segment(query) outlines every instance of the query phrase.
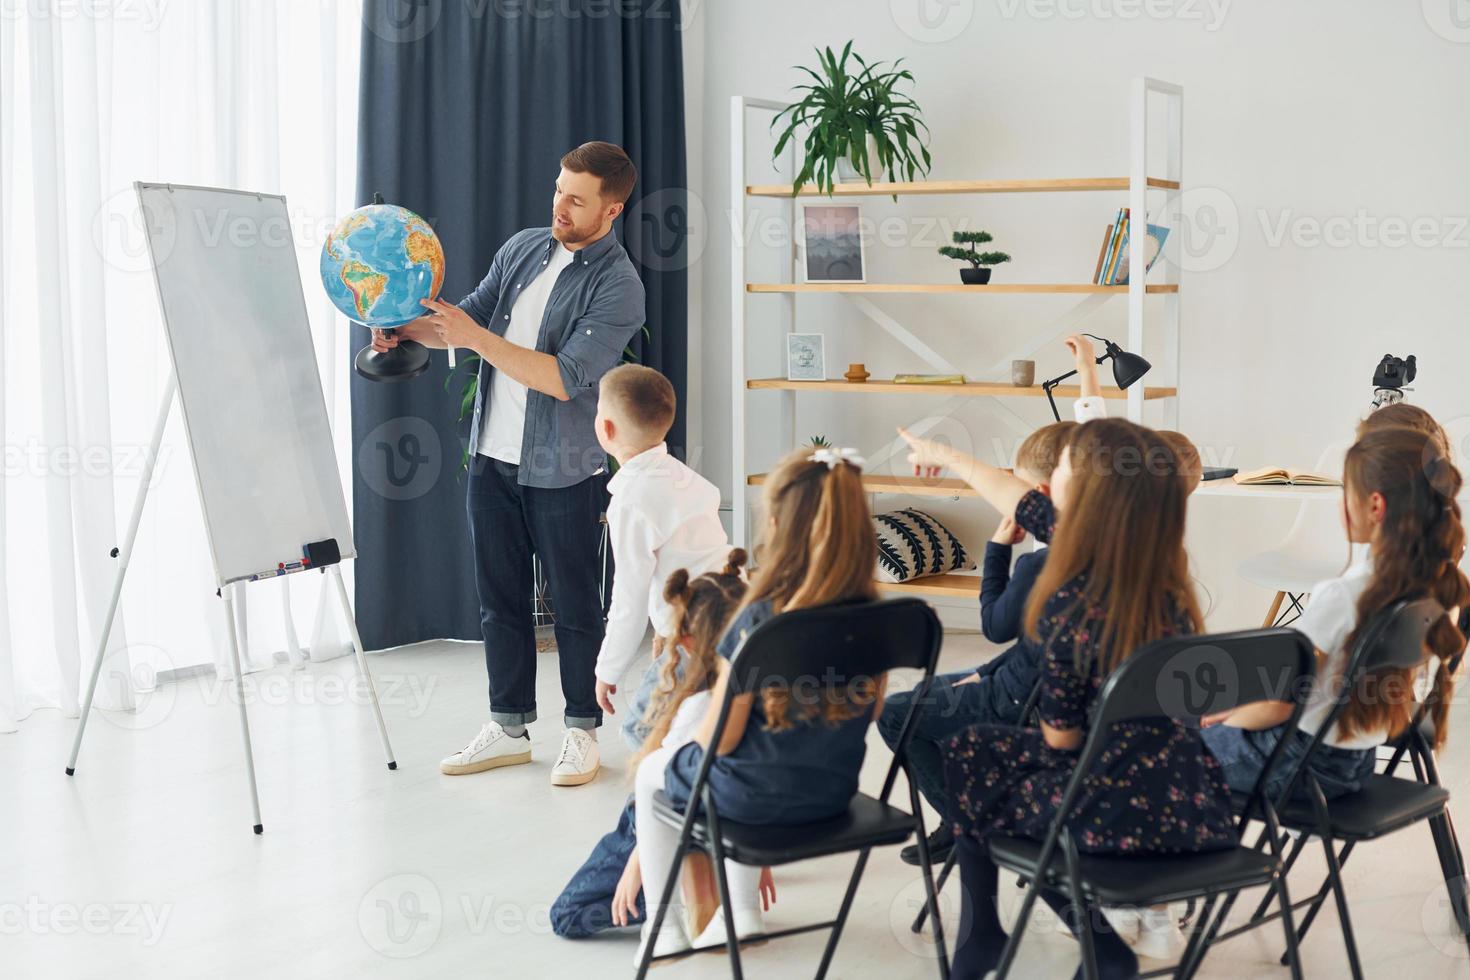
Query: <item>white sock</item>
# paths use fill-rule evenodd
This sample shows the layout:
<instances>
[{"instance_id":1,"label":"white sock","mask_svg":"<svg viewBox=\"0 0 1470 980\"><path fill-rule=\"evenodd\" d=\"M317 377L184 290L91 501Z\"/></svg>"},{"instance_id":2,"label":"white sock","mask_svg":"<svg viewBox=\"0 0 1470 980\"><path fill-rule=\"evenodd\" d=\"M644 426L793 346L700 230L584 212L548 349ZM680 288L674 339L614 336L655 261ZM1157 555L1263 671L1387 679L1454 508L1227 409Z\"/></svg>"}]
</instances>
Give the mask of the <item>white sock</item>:
<instances>
[{"instance_id":1,"label":"white sock","mask_svg":"<svg viewBox=\"0 0 1470 980\"><path fill-rule=\"evenodd\" d=\"M597 729L593 728L589 729L578 729L588 734L595 742L597 739ZM567 726L565 730L570 731L575 726Z\"/></svg>"},{"instance_id":2,"label":"white sock","mask_svg":"<svg viewBox=\"0 0 1470 980\"><path fill-rule=\"evenodd\" d=\"M526 725L501 725L507 735L514 738L518 738L524 736L527 730Z\"/></svg>"}]
</instances>

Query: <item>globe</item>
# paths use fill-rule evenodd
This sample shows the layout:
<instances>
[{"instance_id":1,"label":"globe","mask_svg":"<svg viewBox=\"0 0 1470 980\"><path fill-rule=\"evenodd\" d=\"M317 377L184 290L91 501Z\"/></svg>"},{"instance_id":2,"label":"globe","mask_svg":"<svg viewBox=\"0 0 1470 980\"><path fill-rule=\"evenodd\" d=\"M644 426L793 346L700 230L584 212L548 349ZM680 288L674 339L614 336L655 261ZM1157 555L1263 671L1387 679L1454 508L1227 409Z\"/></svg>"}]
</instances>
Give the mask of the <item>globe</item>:
<instances>
[{"instance_id":1,"label":"globe","mask_svg":"<svg viewBox=\"0 0 1470 980\"><path fill-rule=\"evenodd\" d=\"M342 219L326 239L320 257L320 273L323 285L335 306L348 318L370 328L393 328L403 325L426 313L420 301L437 297L444 278L445 262L440 241L428 223L412 211L396 205L377 203L356 209Z\"/></svg>"}]
</instances>

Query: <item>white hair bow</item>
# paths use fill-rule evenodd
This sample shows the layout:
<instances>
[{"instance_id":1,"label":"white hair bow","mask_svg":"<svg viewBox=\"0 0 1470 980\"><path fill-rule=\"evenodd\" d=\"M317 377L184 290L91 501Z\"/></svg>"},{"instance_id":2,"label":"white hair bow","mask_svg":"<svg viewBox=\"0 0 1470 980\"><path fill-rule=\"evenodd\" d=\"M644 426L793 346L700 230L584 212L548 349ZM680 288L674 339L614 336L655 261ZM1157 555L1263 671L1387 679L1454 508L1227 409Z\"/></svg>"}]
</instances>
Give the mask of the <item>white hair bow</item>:
<instances>
[{"instance_id":1,"label":"white hair bow","mask_svg":"<svg viewBox=\"0 0 1470 980\"><path fill-rule=\"evenodd\" d=\"M807 461L825 463L829 470L833 468L841 461L860 469L865 464L865 460L855 448L837 448L825 446L816 449L809 457Z\"/></svg>"}]
</instances>

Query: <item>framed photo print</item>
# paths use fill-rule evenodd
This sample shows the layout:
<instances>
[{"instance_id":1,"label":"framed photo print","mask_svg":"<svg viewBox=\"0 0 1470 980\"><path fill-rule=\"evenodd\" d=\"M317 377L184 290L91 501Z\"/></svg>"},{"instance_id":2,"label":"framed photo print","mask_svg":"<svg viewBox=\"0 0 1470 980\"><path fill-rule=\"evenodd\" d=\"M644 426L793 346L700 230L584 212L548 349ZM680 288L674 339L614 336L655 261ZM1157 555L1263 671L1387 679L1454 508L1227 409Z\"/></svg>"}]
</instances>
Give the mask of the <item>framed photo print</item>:
<instances>
[{"instance_id":1,"label":"framed photo print","mask_svg":"<svg viewBox=\"0 0 1470 980\"><path fill-rule=\"evenodd\" d=\"M824 339L822 334L787 334L787 379L795 381L826 381L824 357Z\"/></svg>"},{"instance_id":2,"label":"framed photo print","mask_svg":"<svg viewBox=\"0 0 1470 980\"><path fill-rule=\"evenodd\" d=\"M861 208L857 205L803 204L802 235L804 258L804 275L806 283L860 283L865 281L864 249L861 231Z\"/></svg>"}]
</instances>

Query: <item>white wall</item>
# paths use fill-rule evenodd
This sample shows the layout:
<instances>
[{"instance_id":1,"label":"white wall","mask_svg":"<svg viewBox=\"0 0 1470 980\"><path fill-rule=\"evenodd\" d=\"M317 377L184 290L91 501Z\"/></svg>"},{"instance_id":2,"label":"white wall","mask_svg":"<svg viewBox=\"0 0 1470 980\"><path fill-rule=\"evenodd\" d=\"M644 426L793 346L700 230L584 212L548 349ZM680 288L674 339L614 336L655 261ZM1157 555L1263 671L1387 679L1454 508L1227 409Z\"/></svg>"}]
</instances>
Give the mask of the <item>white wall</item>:
<instances>
[{"instance_id":1,"label":"white wall","mask_svg":"<svg viewBox=\"0 0 1470 980\"><path fill-rule=\"evenodd\" d=\"M709 238L692 273L703 293L694 321L701 361L691 368L691 395L702 400L699 429L690 433L704 473L730 492L729 97L738 94L785 99L816 44L839 46L850 37L869 59L906 58L932 130L933 179L1111 176L1127 174L1129 79L1143 73L1185 86L1185 175L1193 224L1183 259L1180 426L1212 461L1247 467L1278 463L1311 466L1325 443L1346 438L1371 397L1371 370L1382 353L1417 353L1422 364L1415 401L1470 434L1470 402L1461 367L1470 361L1470 227L1469 155L1470 29L1450 19L1454 0L1386 3L1378 0L1238 1L940 0L705 0L693 26L703 33L703 64L690 62L687 75L702 78L701 172L690 171L709 218ZM902 219L903 247L869 249L869 280L954 282L954 265L932 253L939 237L932 220L987 228L1015 259L995 274L1005 281L1087 281L1104 227L1125 195L1096 194L863 199L866 216ZM976 376L1072 304L1057 297L879 297L875 301ZM1284 532L1293 512L1287 503L1195 498L1189 541L1198 575L1213 600L1212 627L1258 623L1268 597L1237 579L1234 565ZM817 431L874 452L888 441L892 424L924 416L936 400L804 395L795 429L803 438ZM803 297L797 317L801 328L827 334L829 377L859 359L880 376L924 367L836 297ZM1010 451L1017 435L986 408L964 408L950 431L983 452ZM778 372L785 299L751 298L751 341ZM996 518L973 501L931 501L977 550ZM753 455L778 445L767 432L776 395L762 395L751 424ZM1086 328L1123 340L1127 303L1116 298ZM1066 369L1060 344L1038 357L1038 377ZM1029 426L1046 420L1044 403L1009 400ZM754 249L750 261L777 268L779 251ZM927 27L913 16L922 4L931 16Z\"/></svg>"}]
</instances>

